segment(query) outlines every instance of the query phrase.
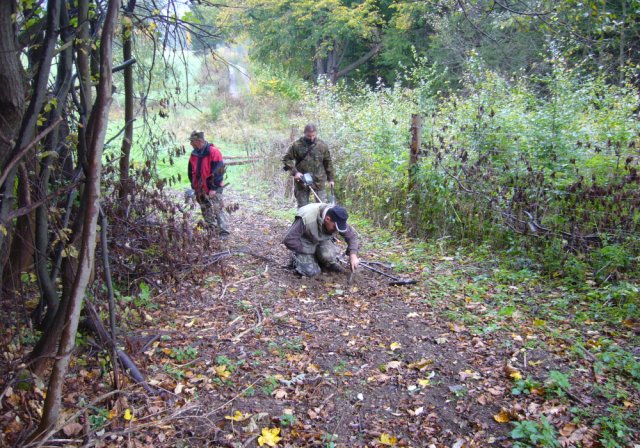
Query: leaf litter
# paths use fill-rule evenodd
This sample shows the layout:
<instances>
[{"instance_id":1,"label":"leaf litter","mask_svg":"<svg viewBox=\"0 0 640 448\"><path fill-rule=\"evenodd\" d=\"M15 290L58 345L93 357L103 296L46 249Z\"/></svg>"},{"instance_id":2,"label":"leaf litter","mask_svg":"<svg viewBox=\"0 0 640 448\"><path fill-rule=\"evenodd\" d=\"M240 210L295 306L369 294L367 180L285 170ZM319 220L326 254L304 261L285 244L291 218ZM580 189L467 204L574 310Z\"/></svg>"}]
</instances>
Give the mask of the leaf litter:
<instances>
[{"instance_id":1,"label":"leaf litter","mask_svg":"<svg viewBox=\"0 0 640 448\"><path fill-rule=\"evenodd\" d=\"M468 296L464 288L474 282L465 273L464 260L454 257L424 259L411 275L420 280L413 286L393 286L373 273L362 271L348 283L346 275L325 274L313 279L301 278L288 268L289 254L280 243L289 223L262 213L261 208L242 197L234 198L242 204L232 219L233 234L221 249L240 249L266 257L227 257L202 269L197 267L154 299L156 306L140 310L141 320L121 324L131 340L129 352L145 373L149 384L162 392L154 396L129 380L118 400L89 405L90 399L109 391L109 378L87 351L80 353L70 373L75 379L65 398L69 418L60 427L70 446L88 435L96 446L198 446L242 447L263 446L324 446L345 447L414 446L437 447L512 446L512 422L545 418L556 428L561 446L597 446L597 427L573 421L570 406L581 405L596 415L605 413L608 403L592 394L594 386L604 381L588 357L577 358L564 337L549 334L543 320L507 310L501 316L493 307L491 290L480 300ZM34 424L28 416L41 410L44 386L32 384L22 390L6 386L2 402L4 442L14 442ZM406 242L378 249L361 228L364 242L363 258L382 260L407 253ZM550 369L574 372L569 390L553 395L545 383ZM628 387L625 402L630 411L638 412L638 391ZM5 359L20 358L20 348L7 345ZM568 319L557 325L570 333L577 331ZM524 286L510 290L519 299L528 292ZM142 335L144 342L136 344L133 335ZM520 384L530 378L530 388ZM477 331L484 326L492 331Z\"/></svg>"}]
</instances>

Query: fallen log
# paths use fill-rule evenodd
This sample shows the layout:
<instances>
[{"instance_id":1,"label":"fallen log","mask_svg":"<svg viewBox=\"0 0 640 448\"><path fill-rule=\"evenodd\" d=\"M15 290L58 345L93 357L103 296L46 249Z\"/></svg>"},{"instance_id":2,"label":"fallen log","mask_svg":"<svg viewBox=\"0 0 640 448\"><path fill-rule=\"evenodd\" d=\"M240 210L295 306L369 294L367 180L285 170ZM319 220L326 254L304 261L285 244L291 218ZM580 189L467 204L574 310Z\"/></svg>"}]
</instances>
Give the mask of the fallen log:
<instances>
[{"instance_id":1,"label":"fallen log","mask_svg":"<svg viewBox=\"0 0 640 448\"><path fill-rule=\"evenodd\" d=\"M267 160L265 159L259 159L255 158L257 159L248 159L238 160L226 161L226 158L225 161L225 166L231 166L249 164L254 163L260 161Z\"/></svg>"}]
</instances>

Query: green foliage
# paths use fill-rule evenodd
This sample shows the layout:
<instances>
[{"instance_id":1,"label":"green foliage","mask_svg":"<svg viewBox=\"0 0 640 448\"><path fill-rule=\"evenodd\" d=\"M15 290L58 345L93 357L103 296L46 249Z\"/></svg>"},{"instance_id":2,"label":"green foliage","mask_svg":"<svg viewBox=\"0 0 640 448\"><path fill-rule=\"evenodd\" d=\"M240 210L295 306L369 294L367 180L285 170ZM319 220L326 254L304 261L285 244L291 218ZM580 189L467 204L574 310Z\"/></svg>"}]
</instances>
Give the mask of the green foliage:
<instances>
[{"instance_id":1,"label":"green foliage","mask_svg":"<svg viewBox=\"0 0 640 448\"><path fill-rule=\"evenodd\" d=\"M559 447L561 446L557 439L555 429L549 422L543 415L540 422L531 421L527 420L514 423L514 428L509 435L516 440L513 447L520 448L533 446L540 447Z\"/></svg>"},{"instance_id":2,"label":"green foliage","mask_svg":"<svg viewBox=\"0 0 640 448\"><path fill-rule=\"evenodd\" d=\"M318 101L306 103L306 114L322 124L320 134L333 148L341 202L373 224L410 232L417 236L473 241L519 252L530 268L539 267L552 278L563 278L570 287L579 289L593 279L599 282L619 281L633 274L634 260L640 252L637 236L640 232L640 215L633 204L640 200L638 161L634 151L640 126L633 114L640 97L632 88L607 85L604 79L586 76L571 68L551 49L548 53L549 74L530 79L510 79L486 69L484 61L475 55L467 62L463 94L451 92L437 67L418 55L400 83L392 87L357 84L346 86L318 85L315 95ZM407 128L412 112L423 115L423 150L415 172L416 191L409 192L409 157Z\"/></svg>"},{"instance_id":3,"label":"green foliage","mask_svg":"<svg viewBox=\"0 0 640 448\"><path fill-rule=\"evenodd\" d=\"M614 244L604 246L593 251L591 257L596 279L602 283L612 278L616 279L621 274L627 271L631 265L633 258L628 249L620 245Z\"/></svg>"},{"instance_id":4,"label":"green foliage","mask_svg":"<svg viewBox=\"0 0 640 448\"><path fill-rule=\"evenodd\" d=\"M235 362L227 357L223 355L218 355L216 358L216 364L226 366L227 370L232 373L241 365L245 362L242 360Z\"/></svg>"},{"instance_id":5,"label":"green foliage","mask_svg":"<svg viewBox=\"0 0 640 448\"><path fill-rule=\"evenodd\" d=\"M225 103L223 100L215 98L210 101L209 110L209 115L211 120L215 122L219 119L221 114L225 107Z\"/></svg>"},{"instance_id":6,"label":"green foliage","mask_svg":"<svg viewBox=\"0 0 640 448\"><path fill-rule=\"evenodd\" d=\"M252 82L252 95L257 96L264 95L283 98L287 100L297 101L302 99L308 91L306 84L297 76L284 68L277 66L257 64L254 68Z\"/></svg>"},{"instance_id":7,"label":"green foliage","mask_svg":"<svg viewBox=\"0 0 640 448\"><path fill-rule=\"evenodd\" d=\"M139 285L139 293L133 297L121 297L125 301L132 300L135 306L139 308L157 309L158 305L152 301L150 287L143 280Z\"/></svg>"},{"instance_id":8,"label":"green foliage","mask_svg":"<svg viewBox=\"0 0 640 448\"><path fill-rule=\"evenodd\" d=\"M279 0L258 1L254 0L244 0L239 3L240 8L229 8L221 13L220 19L226 26L230 22L236 26L236 32L243 31L252 39L252 54L257 60L271 64L275 61L282 63L303 77L312 78L315 69L322 64L326 67L321 72L328 74L332 64L343 60L343 66L355 61L377 40L377 31L382 22L377 2L363 1L344 2L337 0L324 0L320 1L298 0L289 1ZM340 66L334 68L340 70Z\"/></svg>"},{"instance_id":9,"label":"green foliage","mask_svg":"<svg viewBox=\"0 0 640 448\"><path fill-rule=\"evenodd\" d=\"M597 368L616 369L621 371L634 381L640 382L640 363L633 355L633 354L623 349L612 341L607 339L600 341L602 348L601 352L596 355L599 360L602 364L601 366L596 366Z\"/></svg>"},{"instance_id":10,"label":"green foliage","mask_svg":"<svg viewBox=\"0 0 640 448\"><path fill-rule=\"evenodd\" d=\"M263 385L262 384L261 391L266 395L270 395L276 390L279 385L279 382L277 378L273 376L268 376L264 378Z\"/></svg>"},{"instance_id":11,"label":"green foliage","mask_svg":"<svg viewBox=\"0 0 640 448\"><path fill-rule=\"evenodd\" d=\"M635 432L626 422L631 421L632 417L631 413L625 411L616 406L608 409L609 415L596 418L594 424L600 427L600 435L599 442L606 448L620 448L630 446L629 444Z\"/></svg>"},{"instance_id":12,"label":"green foliage","mask_svg":"<svg viewBox=\"0 0 640 448\"><path fill-rule=\"evenodd\" d=\"M288 427L295 425L296 421L296 417L292 414L287 413L279 417L280 422L281 426L285 427L290 426Z\"/></svg>"},{"instance_id":13,"label":"green foliage","mask_svg":"<svg viewBox=\"0 0 640 448\"><path fill-rule=\"evenodd\" d=\"M179 362L183 362L192 360L197 358L198 351L195 347L187 346L189 347L173 349L171 352L170 357L174 359Z\"/></svg>"},{"instance_id":14,"label":"green foliage","mask_svg":"<svg viewBox=\"0 0 640 448\"><path fill-rule=\"evenodd\" d=\"M537 381L527 378L522 378L524 379L519 379L515 381L515 385L510 392L515 396L523 394L527 395L531 393L532 391L541 387L541 383Z\"/></svg>"},{"instance_id":15,"label":"green foliage","mask_svg":"<svg viewBox=\"0 0 640 448\"><path fill-rule=\"evenodd\" d=\"M93 430L97 430L101 428L107 424L110 420L109 410L103 407L90 406L91 412L88 416L88 421L90 426Z\"/></svg>"},{"instance_id":16,"label":"green foliage","mask_svg":"<svg viewBox=\"0 0 640 448\"><path fill-rule=\"evenodd\" d=\"M569 376L561 372L557 371L552 371L549 373L549 377L545 383L547 393L552 393L559 397L564 397L570 388Z\"/></svg>"},{"instance_id":17,"label":"green foliage","mask_svg":"<svg viewBox=\"0 0 640 448\"><path fill-rule=\"evenodd\" d=\"M163 369L165 373L166 373L175 379L179 381L185 378L186 377L186 373L183 369L179 368L167 363L168 364L164 364Z\"/></svg>"}]
</instances>

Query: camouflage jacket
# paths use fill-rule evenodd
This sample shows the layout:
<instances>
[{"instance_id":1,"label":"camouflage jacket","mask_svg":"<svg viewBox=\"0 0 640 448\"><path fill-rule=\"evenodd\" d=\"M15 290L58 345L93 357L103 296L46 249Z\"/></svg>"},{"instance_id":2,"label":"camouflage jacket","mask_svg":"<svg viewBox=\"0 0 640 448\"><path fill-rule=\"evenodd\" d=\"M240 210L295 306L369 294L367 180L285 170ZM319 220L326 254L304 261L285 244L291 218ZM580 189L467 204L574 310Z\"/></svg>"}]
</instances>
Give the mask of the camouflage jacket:
<instances>
[{"instance_id":1,"label":"camouflage jacket","mask_svg":"<svg viewBox=\"0 0 640 448\"><path fill-rule=\"evenodd\" d=\"M292 176L299 172L312 174L314 181L314 187L323 191L326 182L334 181L334 170L330 152L328 146L321 139L316 139L314 143L310 144L302 137L293 143L285 155L282 160L284 165L285 170L289 170ZM308 150L310 150L308 154L304 157Z\"/></svg>"},{"instance_id":2,"label":"camouflage jacket","mask_svg":"<svg viewBox=\"0 0 640 448\"><path fill-rule=\"evenodd\" d=\"M287 248L297 253L305 254L306 253L311 254L315 253L315 246L323 241L329 240L338 235L342 236L347 243L346 255L359 252L359 240L355 231L351 225L348 225L345 232L338 232L337 230L329 234L324 226L324 220L327 210L332 207L330 204L318 203L312 203L298 209L295 220L284 238L283 243ZM311 243L312 251L305 251L311 246L308 244L304 244L302 240Z\"/></svg>"}]
</instances>

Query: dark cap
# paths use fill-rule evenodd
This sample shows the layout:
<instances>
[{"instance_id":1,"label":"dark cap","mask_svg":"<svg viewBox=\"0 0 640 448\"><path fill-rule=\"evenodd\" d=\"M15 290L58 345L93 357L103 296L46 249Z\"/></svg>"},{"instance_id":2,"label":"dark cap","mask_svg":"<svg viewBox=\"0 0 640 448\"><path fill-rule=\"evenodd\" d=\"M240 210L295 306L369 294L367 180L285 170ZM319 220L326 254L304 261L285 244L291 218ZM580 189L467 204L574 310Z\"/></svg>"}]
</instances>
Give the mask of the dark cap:
<instances>
[{"instance_id":1,"label":"dark cap","mask_svg":"<svg viewBox=\"0 0 640 448\"><path fill-rule=\"evenodd\" d=\"M347 222L348 214L345 208L338 206L334 206L328 210L326 215L329 216L336 225L337 230L340 232L346 232L348 227Z\"/></svg>"},{"instance_id":2,"label":"dark cap","mask_svg":"<svg viewBox=\"0 0 640 448\"><path fill-rule=\"evenodd\" d=\"M202 131L198 131L194 130L190 135L189 139L190 141L199 140L203 140L204 142L204 132Z\"/></svg>"}]
</instances>

